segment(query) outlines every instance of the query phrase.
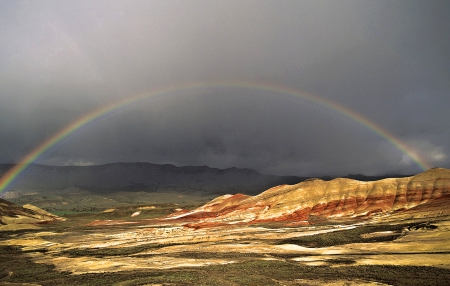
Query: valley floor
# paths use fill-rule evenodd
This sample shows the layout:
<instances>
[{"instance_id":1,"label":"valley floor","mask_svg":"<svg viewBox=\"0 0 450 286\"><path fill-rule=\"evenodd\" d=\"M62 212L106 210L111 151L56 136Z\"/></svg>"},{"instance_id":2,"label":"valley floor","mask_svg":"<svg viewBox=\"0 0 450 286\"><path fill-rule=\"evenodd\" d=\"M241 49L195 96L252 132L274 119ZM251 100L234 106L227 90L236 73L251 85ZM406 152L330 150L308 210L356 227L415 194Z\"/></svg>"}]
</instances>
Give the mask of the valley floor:
<instances>
[{"instance_id":1,"label":"valley floor","mask_svg":"<svg viewBox=\"0 0 450 286\"><path fill-rule=\"evenodd\" d=\"M341 223L331 222L308 226L290 227L281 224L237 225L195 229L184 226L181 222L176 223L162 220L148 219L130 221L120 220L104 220L87 225L98 217L93 214L68 216L66 221L43 226L39 229L0 233L0 284L5 285L328 285L402 285L448 285L450 281L450 221L448 217L440 217L430 221L423 218L391 221Z\"/></svg>"}]
</instances>

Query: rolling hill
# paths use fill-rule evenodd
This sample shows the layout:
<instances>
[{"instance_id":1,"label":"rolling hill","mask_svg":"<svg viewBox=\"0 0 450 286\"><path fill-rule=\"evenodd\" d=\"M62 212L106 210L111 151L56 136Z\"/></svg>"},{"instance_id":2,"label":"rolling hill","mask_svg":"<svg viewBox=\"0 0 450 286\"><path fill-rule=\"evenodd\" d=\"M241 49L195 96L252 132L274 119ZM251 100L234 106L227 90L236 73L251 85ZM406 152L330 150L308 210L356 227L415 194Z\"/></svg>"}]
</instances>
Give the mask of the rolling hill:
<instances>
[{"instance_id":1,"label":"rolling hill","mask_svg":"<svg viewBox=\"0 0 450 286\"><path fill-rule=\"evenodd\" d=\"M0 198L0 230L12 230L25 229L36 228L36 225L53 221L58 220L62 220L64 219L57 216L47 212L35 206L28 204L21 206L18 205Z\"/></svg>"},{"instance_id":2,"label":"rolling hill","mask_svg":"<svg viewBox=\"0 0 450 286\"><path fill-rule=\"evenodd\" d=\"M168 219L189 221L195 227L219 224L252 223L281 221L308 224L323 220L343 220L362 219L374 216L386 215L399 216L406 212L411 217L435 217L450 214L450 169L435 168L414 176L402 178L391 178L366 182L345 178L339 178L328 181L317 179L312 179L293 185L281 185L270 189L256 196L248 196L240 194L221 196L204 205L192 211L172 215Z\"/></svg>"}]
</instances>

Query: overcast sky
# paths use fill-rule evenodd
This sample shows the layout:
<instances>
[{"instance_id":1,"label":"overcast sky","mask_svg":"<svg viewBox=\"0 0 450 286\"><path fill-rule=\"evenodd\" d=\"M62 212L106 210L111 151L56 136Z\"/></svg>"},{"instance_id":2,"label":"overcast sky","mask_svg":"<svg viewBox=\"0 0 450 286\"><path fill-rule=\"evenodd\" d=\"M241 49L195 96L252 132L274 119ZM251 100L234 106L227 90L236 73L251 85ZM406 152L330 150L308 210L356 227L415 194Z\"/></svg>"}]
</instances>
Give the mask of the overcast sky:
<instances>
[{"instance_id":1,"label":"overcast sky","mask_svg":"<svg viewBox=\"0 0 450 286\"><path fill-rule=\"evenodd\" d=\"M78 118L109 103L160 88L199 82L222 81L258 81L285 87L333 102L355 112L386 131L411 149L430 166L450 168L450 1L181 1L1 1L0 7L0 163L18 162L51 136ZM417 173L421 169L407 154L370 128L334 110L310 100L273 91L229 86L175 91L159 96L150 96L80 129L38 159L37 163L53 165L79 165L137 161L181 165L205 165L218 168L239 167L251 168L266 174L291 175L342 175L355 172L370 175L390 173Z\"/></svg>"}]
</instances>

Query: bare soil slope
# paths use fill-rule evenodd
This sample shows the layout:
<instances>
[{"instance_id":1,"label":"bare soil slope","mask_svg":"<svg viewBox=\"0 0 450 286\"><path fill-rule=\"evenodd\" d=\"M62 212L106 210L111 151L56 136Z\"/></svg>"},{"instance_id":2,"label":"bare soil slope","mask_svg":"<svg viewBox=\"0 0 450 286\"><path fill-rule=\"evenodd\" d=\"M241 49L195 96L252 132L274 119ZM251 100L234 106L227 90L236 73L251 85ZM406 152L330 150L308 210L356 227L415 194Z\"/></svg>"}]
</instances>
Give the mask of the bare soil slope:
<instances>
[{"instance_id":1,"label":"bare soil slope","mask_svg":"<svg viewBox=\"0 0 450 286\"><path fill-rule=\"evenodd\" d=\"M0 230L13 230L22 229L37 228L36 224L40 224L64 219L43 210L35 206L28 204L21 206L15 204L0 198Z\"/></svg>"},{"instance_id":2,"label":"bare soil slope","mask_svg":"<svg viewBox=\"0 0 450 286\"><path fill-rule=\"evenodd\" d=\"M414 176L403 178L392 178L375 181L365 182L344 178L339 178L329 181L324 181L320 179L313 179L294 185L283 185L272 188L256 196L228 195L217 198L203 206L192 211L175 214L168 218L174 220L184 220L192 222L214 224L233 223L256 223L282 221L303 223L307 224L319 220L332 220L369 218L378 215L389 214L395 216L407 211L411 215L418 211L422 216L439 216L450 212L449 204L450 196L450 170L442 168L435 168Z\"/></svg>"},{"instance_id":3,"label":"bare soil slope","mask_svg":"<svg viewBox=\"0 0 450 286\"><path fill-rule=\"evenodd\" d=\"M326 181L315 179L300 184L279 186L255 196L237 194L221 196L202 206L191 210L178 210L178 205L159 205L121 209L113 209L101 213L69 216L66 222L45 225L42 229L0 233L0 283L36 283L43 285L275 285L450 285L450 214L449 210L450 170L433 169L409 178L395 178L369 182L341 179Z\"/></svg>"}]
</instances>

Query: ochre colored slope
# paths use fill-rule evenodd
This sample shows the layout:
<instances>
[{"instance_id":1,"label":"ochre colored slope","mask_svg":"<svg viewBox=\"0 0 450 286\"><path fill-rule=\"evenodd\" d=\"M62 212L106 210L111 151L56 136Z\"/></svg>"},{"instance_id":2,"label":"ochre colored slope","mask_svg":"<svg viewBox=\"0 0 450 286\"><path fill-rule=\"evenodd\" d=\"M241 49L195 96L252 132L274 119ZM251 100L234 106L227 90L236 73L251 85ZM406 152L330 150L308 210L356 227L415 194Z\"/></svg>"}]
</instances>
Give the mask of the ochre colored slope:
<instances>
[{"instance_id":1,"label":"ochre colored slope","mask_svg":"<svg viewBox=\"0 0 450 286\"><path fill-rule=\"evenodd\" d=\"M186 211L182 211L171 215L168 217L175 218L185 217L194 218L212 218L234 211L240 202L252 197L246 195L240 194L236 194L234 195L224 195L217 198L208 203L192 212Z\"/></svg>"},{"instance_id":2,"label":"ochre colored slope","mask_svg":"<svg viewBox=\"0 0 450 286\"><path fill-rule=\"evenodd\" d=\"M283 185L272 188L256 196L251 197L238 194L222 196L193 211L175 214L170 219L175 219L206 224L213 224L253 222L290 221L309 221L313 218L321 218L325 219L340 218L369 217L376 213L395 213L413 209L420 205L422 209L431 209L439 214L439 209L446 205L444 201L450 200L450 170L441 168L434 168L415 176L403 178L392 178L369 182L364 182L350 179L340 178L329 181L325 181L318 179L313 179L294 185Z\"/></svg>"},{"instance_id":3,"label":"ochre colored slope","mask_svg":"<svg viewBox=\"0 0 450 286\"><path fill-rule=\"evenodd\" d=\"M43 210L35 206L29 204L22 206L20 206L0 198L0 230L13 230L31 228L35 228L35 225L49 222L57 220L64 220L64 218L59 217Z\"/></svg>"}]
</instances>

